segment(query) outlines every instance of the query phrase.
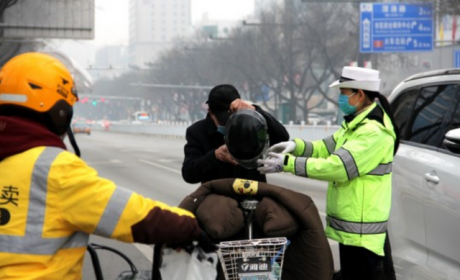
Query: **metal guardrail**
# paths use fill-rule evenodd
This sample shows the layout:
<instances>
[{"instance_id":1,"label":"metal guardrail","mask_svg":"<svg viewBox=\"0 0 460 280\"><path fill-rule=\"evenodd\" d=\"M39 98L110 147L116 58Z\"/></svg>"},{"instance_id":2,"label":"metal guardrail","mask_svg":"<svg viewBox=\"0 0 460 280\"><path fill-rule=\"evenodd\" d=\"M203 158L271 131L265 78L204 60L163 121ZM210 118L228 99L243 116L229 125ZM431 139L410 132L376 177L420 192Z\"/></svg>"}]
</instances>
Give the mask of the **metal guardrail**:
<instances>
[{"instance_id":1,"label":"metal guardrail","mask_svg":"<svg viewBox=\"0 0 460 280\"><path fill-rule=\"evenodd\" d=\"M93 124L93 130L124 133L141 134L163 137L178 138L185 138L186 128L192 124L189 122L164 122L162 123L147 123L133 124L111 123L108 128L104 127L99 124ZM332 134L338 130L341 126L315 125L284 125L290 135L290 139L299 138L309 141L322 139Z\"/></svg>"}]
</instances>

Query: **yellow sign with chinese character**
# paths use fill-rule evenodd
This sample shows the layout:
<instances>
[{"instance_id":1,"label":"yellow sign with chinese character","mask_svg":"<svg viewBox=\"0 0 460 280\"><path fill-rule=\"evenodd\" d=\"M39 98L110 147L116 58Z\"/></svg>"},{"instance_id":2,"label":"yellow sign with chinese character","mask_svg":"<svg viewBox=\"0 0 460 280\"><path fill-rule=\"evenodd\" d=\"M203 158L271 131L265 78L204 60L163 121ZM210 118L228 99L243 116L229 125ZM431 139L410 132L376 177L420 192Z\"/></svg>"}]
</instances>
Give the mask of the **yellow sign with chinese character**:
<instances>
[{"instance_id":1,"label":"yellow sign with chinese character","mask_svg":"<svg viewBox=\"0 0 460 280\"><path fill-rule=\"evenodd\" d=\"M234 183L233 184L233 188L236 193L242 195L254 195L257 193L258 189L258 181L254 181L245 179L235 179Z\"/></svg>"}]
</instances>

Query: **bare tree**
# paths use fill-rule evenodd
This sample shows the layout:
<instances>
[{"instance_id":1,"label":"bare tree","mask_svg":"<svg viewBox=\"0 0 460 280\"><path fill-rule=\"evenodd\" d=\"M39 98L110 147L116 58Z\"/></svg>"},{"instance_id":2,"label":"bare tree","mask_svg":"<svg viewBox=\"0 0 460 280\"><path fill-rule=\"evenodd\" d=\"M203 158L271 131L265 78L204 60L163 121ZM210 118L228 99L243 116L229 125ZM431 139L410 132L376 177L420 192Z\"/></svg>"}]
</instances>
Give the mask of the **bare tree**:
<instances>
[{"instance_id":1,"label":"bare tree","mask_svg":"<svg viewBox=\"0 0 460 280\"><path fill-rule=\"evenodd\" d=\"M175 48L166 53L158 60L149 80L156 83L192 86L210 86L222 83L230 83L235 85L245 98L260 103L273 114L289 120L308 120L308 112L321 106L326 102L336 103L337 92L328 90L328 85L340 76L341 68L353 61L358 61L360 65L369 60L377 67L380 61L387 61L391 55L393 59L409 60L408 55L366 54L360 53L358 45L359 7L357 3L342 4L339 10L336 3L303 3L293 0L285 0L281 4L261 13L258 22L234 28L225 40L215 40L191 39L175 44ZM176 90L162 91L163 96L169 98L171 106L175 106L175 112L183 108L188 110L192 121L203 112L203 103L209 90L180 90L179 86ZM458 1L447 1L454 5Z\"/></svg>"},{"instance_id":2,"label":"bare tree","mask_svg":"<svg viewBox=\"0 0 460 280\"><path fill-rule=\"evenodd\" d=\"M1 0L0 3L0 14L2 18L3 16L3 14L6 9L18 3L19 0Z\"/></svg>"},{"instance_id":3,"label":"bare tree","mask_svg":"<svg viewBox=\"0 0 460 280\"><path fill-rule=\"evenodd\" d=\"M349 18L353 9L337 9L330 5L321 5L297 6L294 1L288 0L281 6L275 6L270 10L262 13L260 20L253 29L246 31L237 30L233 32L231 40L226 41L220 45L219 58L226 67L234 68L239 75L234 75L234 79L242 83L248 83L251 90L251 98L256 98L274 113L282 103L290 121L300 118L308 121L308 111L319 106L326 100L335 102L335 98L330 97L326 85L333 78L337 77L337 69L341 68L346 61L352 60L356 52L357 45L349 42L348 30L352 30L352 23L337 22L336 18ZM270 88L273 93L274 102L274 108L270 108L269 104L264 96L263 88ZM297 114L298 110L302 111L301 115Z\"/></svg>"},{"instance_id":4,"label":"bare tree","mask_svg":"<svg viewBox=\"0 0 460 280\"><path fill-rule=\"evenodd\" d=\"M163 110L168 110L173 114L175 119L180 119L183 110L187 111L191 120L194 121L203 117L204 113L202 106L204 104L207 93L202 87L206 87L213 84L213 77L219 76L212 71L208 70L212 63L207 59L206 54L209 50L206 44L198 44L190 40L176 43L176 47L166 53L157 61L152 69L152 75L150 79L153 83L170 85L170 89L153 89L157 92L161 92L162 97L167 103Z\"/></svg>"},{"instance_id":5,"label":"bare tree","mask_svg":"<svg viewBox=\"0 0 460 280\"><path fill-rule=\"evenodd\" d=\"M441 14L442 15L459 15L460 13L460 2L457 0L438 0L437 3L437 13Z\"/></svg>"},{"instance_id":6,"label":"bare tree","mask_svg":"<svg viewBox=\"0 0 460 280\"><path fill-rule=\"evenodd\" d=\"M288 115L282 117L291 120L303 119L308 121L308 111L321 105L326 99L335 103L335 97L331 97L325 85L338 76L337 72L346 62L355 59L357 43L351 43L347 33L354 27L352 23L336 21L337 18L351 18L353 9L337 9L332 5L317 4L296 6L296 1L286 0L284 5L274 7L261 15L260 24L252 28L242 27L233 29L226 40L190 40L176 43L174 48L162 56L155 64L150 80L154 83L176 85L203 85L210 86L222 83L231 83L238 87L245 98L259 102L272 113L279 115L280 103ZM175 106L175 112L183 108L188 110L192 120L199 117L207 92L202 90L181 90L179 86L173 90L162 90L164 97L171 101L168 105Z\"/></svg>"}]
</instances>

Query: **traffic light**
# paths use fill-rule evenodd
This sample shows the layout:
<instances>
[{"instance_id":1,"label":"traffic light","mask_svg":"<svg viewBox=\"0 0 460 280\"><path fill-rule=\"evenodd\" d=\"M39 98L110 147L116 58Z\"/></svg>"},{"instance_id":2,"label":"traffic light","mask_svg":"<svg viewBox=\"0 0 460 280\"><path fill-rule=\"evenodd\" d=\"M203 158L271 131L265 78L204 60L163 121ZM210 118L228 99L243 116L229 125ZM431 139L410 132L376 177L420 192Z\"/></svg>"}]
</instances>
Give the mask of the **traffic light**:
<instances>
[{"instance_id":1,"label":"traffic light","mask_svg":"<svg viewBox=\"0 0 460 280\"><path fill-rule=\"evenodd\" d=\"M97 105L97 101L95 100L93 100L92 103L93 106L96 106Z\"/></svg>"}]
</instances>

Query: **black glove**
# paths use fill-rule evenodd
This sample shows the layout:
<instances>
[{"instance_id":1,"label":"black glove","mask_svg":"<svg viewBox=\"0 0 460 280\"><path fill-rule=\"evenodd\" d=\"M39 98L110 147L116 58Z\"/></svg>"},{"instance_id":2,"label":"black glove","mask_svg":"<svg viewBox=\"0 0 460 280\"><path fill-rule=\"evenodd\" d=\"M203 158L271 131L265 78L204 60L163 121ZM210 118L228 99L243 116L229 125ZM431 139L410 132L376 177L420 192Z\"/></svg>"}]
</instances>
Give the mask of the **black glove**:
<instances>
[{"instance_id":1,"label":"black glove","mask_svg":"<svg viewBox=\"0 0 460 280\"><path fill-rule=\"evenodd\" d=\"M179 249L183 249L190 253L192 252L194 247L197 246L201 248L205 253L209 253L217 251L218 247L217 245L213 243L209 236L208 236L204 230L202 230L200 234L196 240L192 242L187 242L177 243L167 244L167 247L178 250Z\"/></svg>"},{"instance_id":2,"label":"black glove","mask_svg":"<svg viewBox=\"0 0 460 280\"><path fill-rule=\"evenodd\" d=\"M212 241L208 235L203 229L202 231L198 238L198 245L203 251L207 253L211 253L216 251L218 250L218 246L214 243Z\"/></svg>"}]
</instances>

